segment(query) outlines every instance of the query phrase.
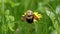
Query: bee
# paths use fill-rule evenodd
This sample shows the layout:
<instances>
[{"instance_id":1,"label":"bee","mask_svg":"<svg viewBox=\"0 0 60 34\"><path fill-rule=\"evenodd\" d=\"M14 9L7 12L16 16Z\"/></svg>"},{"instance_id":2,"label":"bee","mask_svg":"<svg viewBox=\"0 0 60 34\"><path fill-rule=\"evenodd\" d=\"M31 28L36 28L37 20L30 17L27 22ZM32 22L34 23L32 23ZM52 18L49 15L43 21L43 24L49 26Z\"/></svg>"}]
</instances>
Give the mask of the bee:
<instances>
[{"instance_id":1,"label":"bee","mask_svg":"<svg viewBox=\"0 0 60 34\"><path fill-rule=\"evenodd\" d=\"M38 17L32 12L34 11L29 10L27 11L25 16L23 16L22 21L27 21L29 23L33 23L35 18L35 20L38 20Z\"/></svg>"}]
</instances>

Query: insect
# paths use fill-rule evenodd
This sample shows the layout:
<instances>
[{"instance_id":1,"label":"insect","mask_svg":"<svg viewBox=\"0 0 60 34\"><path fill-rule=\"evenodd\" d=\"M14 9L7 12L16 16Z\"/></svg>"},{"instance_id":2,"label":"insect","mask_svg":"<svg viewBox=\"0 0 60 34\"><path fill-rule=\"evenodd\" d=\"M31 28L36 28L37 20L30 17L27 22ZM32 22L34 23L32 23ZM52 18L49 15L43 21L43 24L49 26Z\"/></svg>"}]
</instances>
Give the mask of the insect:
<instances>
[{"instance_id":1,"label":"insect","mask_svg":"<svg viewBox=\"0 0 60 34\"><path fill-rule=\"evenodd\" d=\"M32 12L34 11L29 10L27 11L25 16L23 16L22 21L27 21L29 23L33 23L35 18L35 20L38 20L38 17Z\"/></svg>"}]
</instances>

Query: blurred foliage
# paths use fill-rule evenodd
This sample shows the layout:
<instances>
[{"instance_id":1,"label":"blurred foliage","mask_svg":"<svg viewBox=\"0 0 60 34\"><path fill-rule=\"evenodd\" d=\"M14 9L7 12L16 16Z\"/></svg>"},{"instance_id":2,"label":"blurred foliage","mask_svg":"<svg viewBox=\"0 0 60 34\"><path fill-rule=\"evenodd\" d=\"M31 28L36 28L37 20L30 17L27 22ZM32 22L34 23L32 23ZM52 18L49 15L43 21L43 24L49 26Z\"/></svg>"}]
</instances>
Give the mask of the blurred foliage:
<instances>
[{"instance_id":1,"label":"blurred foliage","mask_svg":"<svg viewBox=\"0 0 60 34\"><path fill-rule=\"evenodd\" d=\"M18 31L19 29L18 34L60 34L60 0L0 0L0 34L14 34L18 32L15 32L17 28L19 28ZM37 12L41 14L42 14L42 19L38 20L37 22L33 24L28 24L27 22L23 22L21 21L22 15L28 10L32 10L34 13L36 11Z\"/></svg>"}]
</instances>

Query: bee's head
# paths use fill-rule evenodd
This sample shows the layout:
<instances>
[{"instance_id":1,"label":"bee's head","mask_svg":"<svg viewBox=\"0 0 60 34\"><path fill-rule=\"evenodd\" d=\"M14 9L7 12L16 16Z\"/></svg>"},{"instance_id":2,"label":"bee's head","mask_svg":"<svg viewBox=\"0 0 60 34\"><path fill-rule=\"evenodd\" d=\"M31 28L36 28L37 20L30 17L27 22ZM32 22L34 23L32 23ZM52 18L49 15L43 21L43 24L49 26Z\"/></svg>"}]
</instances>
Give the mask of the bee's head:
<instances>
[{"instance_id":1,"label":"bee's head","mask_svg":"<svg viewBox=\"0 0 60 34\"><path fill-rule=\"evenodd\" d=\"M26 18L28 19L32 19L33 17L33 11L29 10L26 12Z\"/></svg>"}]
</instances>

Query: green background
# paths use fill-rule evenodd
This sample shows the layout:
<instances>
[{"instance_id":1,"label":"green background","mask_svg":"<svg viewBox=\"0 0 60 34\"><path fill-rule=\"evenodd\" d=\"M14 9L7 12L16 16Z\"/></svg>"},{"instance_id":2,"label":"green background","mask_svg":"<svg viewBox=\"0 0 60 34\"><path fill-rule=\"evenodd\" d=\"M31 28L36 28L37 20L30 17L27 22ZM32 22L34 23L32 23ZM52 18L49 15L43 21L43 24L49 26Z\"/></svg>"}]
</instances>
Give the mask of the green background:
<instances>
[{"instance_id":1,"label":"green background","mask_svg":"<svg viewBox=\"0 0 60 34\"><path fill-rule=\"evenodd\" d=\"M60 0L0 0L0 34L60 34ZM22 16L27 10L32 10L33 12L37 12L42 15L42 19L38 20L37 22L34 23L34 24L30 24L28 23L26 21L24 22L21 21ZM18 30L17 29L18 29ZM17 30L17 31L16 30Z\"/></svg>"}]
</instances>

